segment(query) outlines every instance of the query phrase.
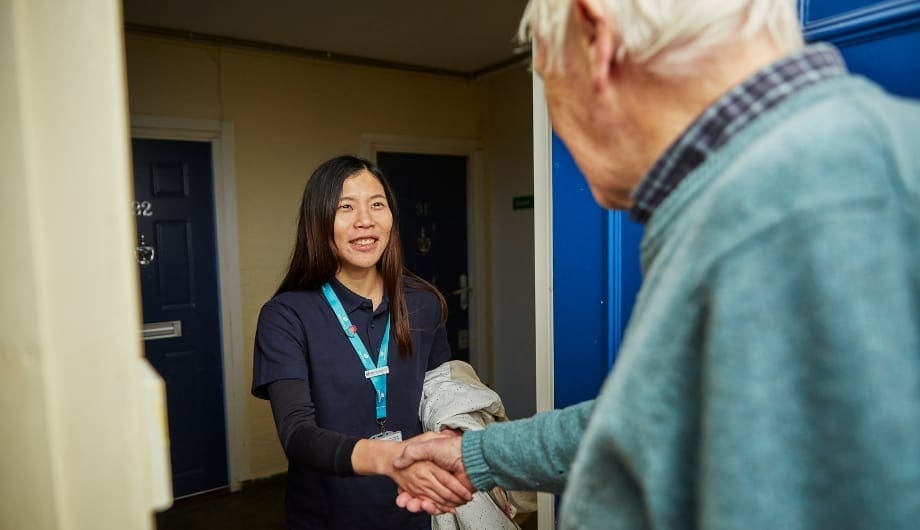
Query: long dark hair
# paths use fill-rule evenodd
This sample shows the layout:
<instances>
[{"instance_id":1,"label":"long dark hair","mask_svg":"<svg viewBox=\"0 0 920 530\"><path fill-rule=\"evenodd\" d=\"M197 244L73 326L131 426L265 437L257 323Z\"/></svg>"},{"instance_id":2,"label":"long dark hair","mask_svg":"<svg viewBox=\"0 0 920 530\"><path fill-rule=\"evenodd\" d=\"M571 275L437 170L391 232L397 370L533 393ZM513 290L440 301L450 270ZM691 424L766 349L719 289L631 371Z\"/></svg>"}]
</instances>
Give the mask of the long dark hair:
<instances>
[{"instance_id":1,"label":"long dark hair","mask_svg":"<svg viewBox=\"0 0 920 530\"><path fill-rule=\"evenodd\" d=\"M334 278L339 268L339 261L334 249L334 222L344 181L362 170L367 170L382 184L393 219L388 243L377 266L383 278L385 291L390 301L390 312L400 354L408 357L412 352L412 342L404 286L404 274L413 285L433 292L438 298L440 309L440 323L443 324L447 316L446 302L440 292L430 284L404 267L400 242L398 208L392 188L381 170L370 161L356 157L344 155L333 158L320 165L311 175L305 186L299 212L296 240L288 270L275 294L299 290L315 290Z\"/></svg>"}]
</instances>

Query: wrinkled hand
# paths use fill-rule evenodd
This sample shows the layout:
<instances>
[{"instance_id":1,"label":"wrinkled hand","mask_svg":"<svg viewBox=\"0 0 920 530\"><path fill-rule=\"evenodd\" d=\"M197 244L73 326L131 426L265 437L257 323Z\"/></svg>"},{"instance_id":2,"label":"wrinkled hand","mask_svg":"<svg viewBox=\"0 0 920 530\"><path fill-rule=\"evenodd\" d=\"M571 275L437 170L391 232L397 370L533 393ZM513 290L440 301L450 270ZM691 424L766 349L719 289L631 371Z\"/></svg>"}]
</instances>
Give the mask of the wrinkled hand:
<instances>
[{"instance_id":1,"label":"wrinkled hand","mask_svg":"<svg viewBox=\"0 0 920 530\"><path fill-rule=\"evenodd\" d=\"M425 510L433 514L453 512L456 507L465 503L472 499L473 488L465 478L465 472L462 478L457 477L452 471L443 469L433 462L425 461L411 462L403 461L406 450L414 444L439 439L456 437L442 434L426 433L403 442L403 452L396 460L404 464L397 466L395 461L389 476L397 483L401 496L405 495L424 503Z\"/></svg>"},{"instance_id":2,"label":"wrinkled hand","mask_svg":"<svg viewBox=\"0 0 920 530\"><path fill-rule=\"evenodd\" d=\"M431 462L443 471L449 471L458 482L470 492L475 490L468 477L462 459L461 437L448 431L439 435L417 437L409 440L402 453L393 463L395 469L408 469ZM412 512L424 511L432 515L437 515L450 511L459 504L452 506L450 510L444 510L445 505L439 499L402 487L396 501L397 505ZM464 502L471 499L471 494Z\"/></svg>"}]
</instances>

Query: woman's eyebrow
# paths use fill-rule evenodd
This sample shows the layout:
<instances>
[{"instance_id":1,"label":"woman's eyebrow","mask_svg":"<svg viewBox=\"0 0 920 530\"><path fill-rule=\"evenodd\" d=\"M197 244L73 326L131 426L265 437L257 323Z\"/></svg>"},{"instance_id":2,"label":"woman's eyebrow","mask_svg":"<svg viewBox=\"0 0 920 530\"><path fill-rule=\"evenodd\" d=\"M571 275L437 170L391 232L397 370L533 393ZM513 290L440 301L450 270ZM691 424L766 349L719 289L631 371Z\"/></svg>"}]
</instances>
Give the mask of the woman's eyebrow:
<instances>
[{"instance_id":1,"label":"woman's eyebrow","mask_svg":"<svg viewBox=\"0 0 920 530\"><path fill-rule=\"evenodd\" d=\"M367 200L379 199L383 199L386 200L386 198L385 194L375 194L367 198ZM357 200L356 198L349 196L344 196L340 197L339 202L347 201L348 200L353 200L351 201Z\"/></svg>"}]
</instances>

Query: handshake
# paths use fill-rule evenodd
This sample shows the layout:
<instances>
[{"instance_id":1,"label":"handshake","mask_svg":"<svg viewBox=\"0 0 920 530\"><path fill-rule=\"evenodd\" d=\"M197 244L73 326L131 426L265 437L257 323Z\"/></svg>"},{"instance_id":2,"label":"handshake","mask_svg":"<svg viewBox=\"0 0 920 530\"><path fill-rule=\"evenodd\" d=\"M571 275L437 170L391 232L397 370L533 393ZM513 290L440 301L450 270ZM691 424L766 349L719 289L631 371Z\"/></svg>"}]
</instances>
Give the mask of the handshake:
<instances>
[{"instance_id":1,"label":"handshake","mask_svg":"<svg viewBox=\"0 0 920 530\"><path fill-rule=\"evenodd\" d=\"M440 433L428 432L402 442L386 444L390 446L379 457L383 466L379 469L397 483L399 493L395 503L400 507L415 513L424 511L432 515L437 515L454 512L457 507L472 500L475 489L468 477L462 460L461 437L459 432L445 430Z\"/></svg>"}]
</instances>

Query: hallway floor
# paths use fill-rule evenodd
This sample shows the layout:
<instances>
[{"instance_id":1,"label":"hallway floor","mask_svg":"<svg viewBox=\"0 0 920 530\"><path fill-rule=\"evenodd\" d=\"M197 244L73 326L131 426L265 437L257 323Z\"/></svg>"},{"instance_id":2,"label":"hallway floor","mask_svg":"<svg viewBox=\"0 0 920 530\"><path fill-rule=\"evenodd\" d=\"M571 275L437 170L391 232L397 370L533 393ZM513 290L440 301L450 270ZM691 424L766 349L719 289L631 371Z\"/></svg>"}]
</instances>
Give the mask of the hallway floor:
<instances>
[{"instance_id":1,"label":"hallway floor","mask_svg":"<svg viewBox=\"0 0 920 530\"><path fill-rule=\"evenodd\" d=\"M226 490L203 494L176 501L173 507L166 511L156 514L156 530L284 530L284 515L283 511L285 480L285 475L275 477L260 480L244 486L240 492L231 493ZM526 530L536 530L537 517L534 513L522 527Z\"/></svg>"},{"instance_id":2,"label":"hallway floor","mask_svg":"<svg viewBox=\"0 0 920 530\"><path fill-rule=\"evenodd\" d=\"M284 515L283 511L285 476L280 476L254 482L243 487L241 491L232 493L226 490L204 494L176 501L173 507L166 511L156 514L156 530L284 530Z\"/></svg>"}]
</instances>

